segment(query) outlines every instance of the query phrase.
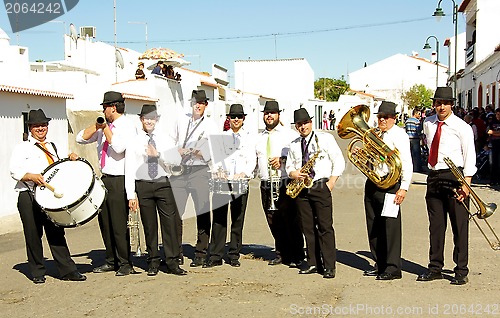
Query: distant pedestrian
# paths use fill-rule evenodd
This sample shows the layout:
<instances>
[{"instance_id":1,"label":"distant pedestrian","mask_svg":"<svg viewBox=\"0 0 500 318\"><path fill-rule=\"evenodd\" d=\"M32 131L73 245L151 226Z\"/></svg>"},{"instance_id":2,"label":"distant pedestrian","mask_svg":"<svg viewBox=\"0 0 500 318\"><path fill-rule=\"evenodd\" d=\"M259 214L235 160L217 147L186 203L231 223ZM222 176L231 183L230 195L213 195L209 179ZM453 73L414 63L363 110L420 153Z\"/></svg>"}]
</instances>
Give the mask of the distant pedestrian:
<instances>
[{"instance_id":1,"label":"distant pedestrian","mask_svg":"<svg viewBox=\"0 0 500 318\"><path fill-rule=\"evenodd\" d=\"M329 119L327 112L325 111L323 115L323 128L321 129L328 130L329 126L328 123L328 117Z\"/></svg>"},{"instance_id":2,"label":"distant pedestrian","mask_svg":"<svg viewBox=\"0 0 500 318\"><path fill-rule=\"evenodd\" d=\"M411 153L413 164L413 172L422 172L421 151L422 127L420 119L421 117L421 111L415 107L412 112L412 117L408 118L405 123L405 129L410 139L410 143Z\"/></svg>"},{"instance_id":3,"label":"distant pedestrian","mask_svg":"<svg viewBox=\"0 0 500 318\"><path fill-rule=\"evenodd\" d=\"M330 126L330 130L335 130L335 126L336 118L335 114L333 110L330 110L329 116Z\"/></svg>"}]
</instances>

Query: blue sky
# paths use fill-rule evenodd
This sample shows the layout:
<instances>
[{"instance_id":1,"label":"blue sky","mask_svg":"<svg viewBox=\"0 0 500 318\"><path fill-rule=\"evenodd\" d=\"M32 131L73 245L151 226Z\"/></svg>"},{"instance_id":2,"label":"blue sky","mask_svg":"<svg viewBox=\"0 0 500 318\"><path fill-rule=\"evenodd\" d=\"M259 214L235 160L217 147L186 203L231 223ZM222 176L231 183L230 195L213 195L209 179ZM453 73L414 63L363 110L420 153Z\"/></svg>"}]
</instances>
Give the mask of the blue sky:
<instances>
[{"instance_id":1,"label":"blue sky","mask_svg":"<svg viewBox=\"0 0 500 318\"><path fill-rule=\"evenodd\" d=\"M440 40L440 62L448 65L447 50L443 45L446 38L453 36L452 0L442 0L442 8L447 15L438 23L432 16L439 0L308 0L266 0L239 1L235 0L203 1L181 0L152 0L134 1L116 0L118 46L130 48L141 52L145 50L145 24L129 24L128 22L144 22L148 24L148 47L167 47L184 54L186 59L192 63L188 68L211 72L211 65L215 63L227 68L231 77L234 67L234 61L248 59L305 58L314 70L315 78L326 77L339 77L363 67L364 63L371 64L398 53L409 54L416 50L421 57L430 58L431 51L422 50L427 36L434 35ZM13 35L5 8L0 8L0 27L11 37L11 43L29 47L30 59L57 60L63 57L63 32L69 33L69 24L73 23L79 31L79 26L96 26L97 40L114 44L114 15L113 0L80 0L76 8L55 20L64 22L47 23ZM464 15L458 14L458 33L463 32L465 27ZM436 40L430 38L429 42L435 51Z\"/></svg>"}]
</instances>

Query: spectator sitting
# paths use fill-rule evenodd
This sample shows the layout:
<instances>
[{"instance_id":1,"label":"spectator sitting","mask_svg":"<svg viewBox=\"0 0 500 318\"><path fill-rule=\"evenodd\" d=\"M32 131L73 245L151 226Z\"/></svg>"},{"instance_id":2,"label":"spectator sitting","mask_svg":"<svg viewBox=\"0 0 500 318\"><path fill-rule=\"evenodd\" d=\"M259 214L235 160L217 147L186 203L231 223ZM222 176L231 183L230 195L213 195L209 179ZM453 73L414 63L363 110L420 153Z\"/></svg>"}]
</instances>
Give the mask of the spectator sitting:
<instances>
[{"instance_id":1,"label":"spectator sitting","mask_svg":"<svg viewBox=\"0 0 500 318\"><path fill-rule=\"evenodd\" d=\"M144 64L143 62L139 62L138 64L138 68L135 73L135 78L138 79L145 79L145 74L143 70L144 68Z\"/></svg>"}]
</instances>

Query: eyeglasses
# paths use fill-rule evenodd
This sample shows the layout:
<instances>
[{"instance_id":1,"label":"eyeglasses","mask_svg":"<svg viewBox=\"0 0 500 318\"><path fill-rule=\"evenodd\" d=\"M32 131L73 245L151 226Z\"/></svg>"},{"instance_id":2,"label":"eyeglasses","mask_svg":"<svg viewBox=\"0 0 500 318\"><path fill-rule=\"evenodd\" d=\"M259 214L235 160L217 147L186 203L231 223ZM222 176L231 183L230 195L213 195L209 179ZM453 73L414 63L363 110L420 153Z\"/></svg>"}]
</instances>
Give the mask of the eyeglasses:
<instances>
[{"instance_id":1,"label":"eyeglasses","mask_svg":"<svg viewBox=\"0 0 500 318\"><path fill-rule=\"evenodd\" d=\"M271 114L271 115L278 114L278 112L264 112L264 115L267 116Z\"/></svg>"},{"instance_id":2,"label":"eyeglasses","mask_svg":"<svg viewBox=\"0 0 500 318\"><path fill-rule=\"evenodd\" d=\"M386 115L377 115L378 120L379 119L383 119L386 120L390 118L394 118L392 116Z\"/></svg>"},{"instance_id":3,"label":"eyeglasses","mask_svg":"<svg viewBox=\"0 0 500 318\"><path fill-rule=\"evenodd\" d=\"M230 118L233 119L243 119L244 117L244 115L230 115Z\"/></svg>"},{"instance_id":4,"label":"eyeglasses","mask_svg":"<svg viewBox=\"0 0 500 318\"><path fill-rule=\"evenodd\" d=\"M48 127L48 123L39 123L37 124L33 124L29 125L33 128L46 127Z\"/></svg>"}]
</instances>

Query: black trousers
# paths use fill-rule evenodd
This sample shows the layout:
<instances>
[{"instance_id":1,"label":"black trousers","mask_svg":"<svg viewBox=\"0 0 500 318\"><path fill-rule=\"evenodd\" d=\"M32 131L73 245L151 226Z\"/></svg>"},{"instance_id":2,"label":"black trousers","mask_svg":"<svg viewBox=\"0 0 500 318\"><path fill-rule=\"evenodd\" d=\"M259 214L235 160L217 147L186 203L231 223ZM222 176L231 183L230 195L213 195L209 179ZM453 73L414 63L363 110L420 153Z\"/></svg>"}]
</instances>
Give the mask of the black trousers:
<instances>
[{"instance_id":1,"label":"black trousers","mask_svg":"<svg viewBox=\"0 0 500 318\"><path fill-rule=\"evenodd\" d=\"M65 237L65 233L64 228L56 226L41 209L37 202L34 200L33 195L30 191L24 191L19 193L18 200L18 208L23 226L29 269L33 277L41 276L46 274L46 270L44 262L42 239L43 232L45 231L50 250L55 261L60 275L63 276L69 273L77 270L75 263L71 258Z\"/></svg>"},{"instance_id":2,"label":"black trousers","mask_svg":"<svg viewBox=\"0 0 500 318\"><path fill-rule=\"evenodd\" d=\"M188 197L190 194L193 200L196 213L197 233L197 240L195 248L195 257L202 258L206 258L209 242L211 225L210 204L210 200L208 183L210 178L210 174L207 166L192 166L191 171L180 176L172 176L170 180L178 210L177 221L177 229L178 241L182 252L182 241L183 225L182 216L185 212Z\"/></svg>"},{"instance_id":3,"label":"black trousers","mask_svg":"<svg viewBox=\"0 0 500 318\"><path fill-rule=\"evenodd\" d=\"M275 204L277 211L270 211L271 201L270 184L266 181L262 181L260 186L262 207L265 212L267 222L274 239L276 256L281 258L285 264L292 262L298 262L304 260L304 241L301 228L299 215L294 200L286 194L286 189L287 179L284 179L279 190L279 198Z\"/></svg>"},{"instance_id":4,"label":"black trousers","mask_svg":"<svg viewBox=\"0 0 500 318\"><path fill-rule=\"evenodd\" d=\"M401 268L402 264L401 259L402 240L401 219L401 210L400 208L397 218L387 217L381 216L384 204L386 193L395 193L399 189L400 183L396 184L393 188L384 190L379 188L371 181L367 180L365 184L364 204L369 245L372 256L377 265L378 273L388 273L397 275L401 275Z\"/></svg>"},{"instance_id":5,"label":"black trousers","mask_svg":"<svg viewBox=\"0 0 500 318\"><path fill-rule=\"evenodd\" d=\"M449 216L452 229L454 246L453 253L453 260L456 265L454 272L458 275L464 276L468 274L468 252L469 230L469 215L467 209L459 202L454 197L454 193L452 189L457 186L456 180L452 173L448 170L443 170L439 171L431 171L427 179L427 184L426 201L429 220L430 247L429 252L429 257L430 261L428 267L430 271L441 271L444 265L444 253L445 237L447 225L447 216ZM464 203L468 206L470 200L466 199Z\"/></svg>"},{"instance_id":6,"label":"black trousers","mask_svg":"<svg viewBox=\"0 0 500 318\"><path fill-rule=\"evenodd\" d=\"M151 181L147 181L137 180L135 184L145 236L148 256L147 261L150 266L159 266L161 259L158 247L158 215L160 220L162 240L167 267L171 269L177 268L179 264L180 245L178 239L176 221L178 213L177 208L171 186L168 178L164 177L157 180Z\"/></svg>"},{"instance_id":7,"label":"black trousers","mask_svg":"<svg viewBox=\"0 0 500 318\"><path fill-rule=\"evenodd\" d=\"M227 230L228 208L229 208L231 214L230 237L230 241L228 247L228 256L229 260L238 260L240 256L240 252L242 247L242 236L244 221L248 198L248 193L246 193L238 196L222 194L213 194L212 200L218 207L213 210L213 214L211 240L209 247L209 251L210 259L216 261L221 260L224 255L224 251L227 235Z\"/></svg>"},{"instance_id":8,"label":"black trousers","mask_svg":"<svg viewBox=\"0 0 500 318\"><path fill-rule=\"evenodd\" d=\"M100 228L106 251L105 263L116 268L126 265L131 265L130 256L130 241L129 230L127 225L129 212L128 202L125 191L125 180L124 176L103 175L101 178L107 190L107 195L101 207L101 211L98 216Z\"/></svg>"}]
</instances>

